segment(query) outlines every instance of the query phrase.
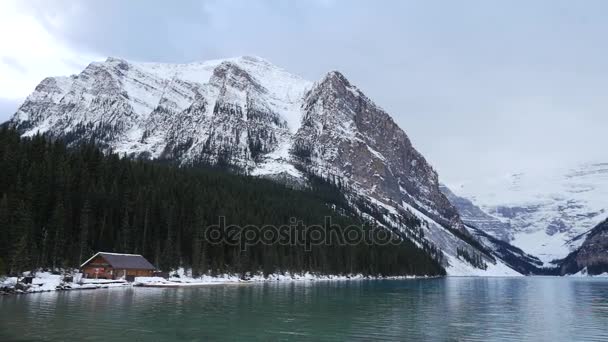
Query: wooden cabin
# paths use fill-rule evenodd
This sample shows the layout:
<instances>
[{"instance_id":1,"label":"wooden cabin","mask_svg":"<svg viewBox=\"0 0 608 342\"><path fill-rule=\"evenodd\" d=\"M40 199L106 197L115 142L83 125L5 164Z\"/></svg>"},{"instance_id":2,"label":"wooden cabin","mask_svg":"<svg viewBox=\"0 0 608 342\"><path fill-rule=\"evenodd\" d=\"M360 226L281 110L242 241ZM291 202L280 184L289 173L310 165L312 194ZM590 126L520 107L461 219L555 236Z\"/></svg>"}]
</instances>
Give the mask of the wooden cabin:
<instances>
[{"instance_id":1,"label":"wooden cabin","mask_svg":"<svg viewBox=\"0 0 608 342\"><path fill-rule=\"evenodd\" d=\"M145 277L152 276L155 269L156 268L141 255L98 252L82 264L80 268L85 278L102 279L120 279L133 280L134 277Z\"/></svg>"}]
</instances>

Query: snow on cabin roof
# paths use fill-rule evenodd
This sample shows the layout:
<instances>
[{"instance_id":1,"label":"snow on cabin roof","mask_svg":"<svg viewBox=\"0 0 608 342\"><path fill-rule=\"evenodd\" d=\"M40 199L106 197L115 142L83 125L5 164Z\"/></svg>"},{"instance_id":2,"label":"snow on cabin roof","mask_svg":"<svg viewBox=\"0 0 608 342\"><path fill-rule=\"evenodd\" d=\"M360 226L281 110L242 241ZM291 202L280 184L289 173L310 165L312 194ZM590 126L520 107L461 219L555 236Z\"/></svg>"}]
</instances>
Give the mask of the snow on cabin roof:
<instances>
[{"instance_id":1,"label":"snow on cabin roof","mask_svg":"<svg viewBox=\"0 0 608 342\"><path fill-rule=\"evenodd\" d=\"M82 264L81 268L98 256L102 256L113 268L118 269L139 269L154 270L155 268L152 264L147 261L142 255L132 254L111 253L107 252L98 252Z\"/></svg>"}]
</instances>

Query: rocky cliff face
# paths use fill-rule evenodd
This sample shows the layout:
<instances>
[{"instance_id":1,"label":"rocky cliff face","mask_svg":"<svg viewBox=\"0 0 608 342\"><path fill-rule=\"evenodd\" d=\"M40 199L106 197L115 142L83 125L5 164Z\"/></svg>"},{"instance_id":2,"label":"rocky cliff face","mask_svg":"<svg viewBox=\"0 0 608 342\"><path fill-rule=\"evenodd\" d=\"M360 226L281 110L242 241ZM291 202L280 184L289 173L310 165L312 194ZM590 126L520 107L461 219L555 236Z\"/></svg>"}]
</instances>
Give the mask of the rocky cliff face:
<instances>
[{"instance_id":1,"label":"rocky cliff face","mask_svg":"<svg viewBox=\"0 0 608 342\"><path fill-rule=\"evenodd\" d=\"M388 228L398 230L421 245L442 249L445 264L456 269L455 273L478 272L458 257L456 251L466 249L473 255L484 253L465 228L456 210L439 188L438 175L389 115L377 106L339 72L331 72L315 83L301 79L257 57L242 57L230 59L188 64L165 64L133 63L113 58L91 64L77 76L46 78L25 101L9 123L27 136L38 133L46 133L75 143L92 138L107 148L134 157L171 160L183 165L202 163L227 166L252 175L277 178L305 185L308 173L320 176L342 186L363 215ZM420 227L409 227L403 223L414 217L422 222ZM487 262L496 266L497 261L486 255Z\"/></svg>"},{"instance_id":2,"label":"rocky cliff face","mask_svg":"<svg viewBox=\"0 0 608 342\"><path fill-rule=\"evenodd\" d=\"M448 199L457 209L463 222L469 226L475 227L482 231L491 235L494 237L506 242L510 241L513 237L513 233L510 225L508 222L504 222L495 217L488 214L469 200L465 198L455 195L446 185L441 185L440 189Z\"/></svg>"},{"instance_id":3,"label":"rocky cliff face","mask_svg":"<svg viewBox=\"0 0 608 342\"><path fill-rule=\"evenodd\" d=\"M377 106L355 87L339 72L331 72L308 92L304 99L302 124L294 138L294 152L319 173L327 172L350 181L359 189L382 202L399 206L404 202L423 212L437 222L463 231L463 226L455 209L439 190L438 176L436 172L418 151L414 149L409 139L388 114Z\"/></svg>"},{"instance_id":4,"label":"rocky cliff face","mask_svg":"<svg viewBox=\"0 0 608 342\"><path fill-rule=\"evenodd\" d=\"M577 238L584 241L580 247L560 262L562 274L572 274L583 271L582 273L592 275L602 274L608 272L608 220L605 220L587 233Z\"/></svg>"}]
</instances>

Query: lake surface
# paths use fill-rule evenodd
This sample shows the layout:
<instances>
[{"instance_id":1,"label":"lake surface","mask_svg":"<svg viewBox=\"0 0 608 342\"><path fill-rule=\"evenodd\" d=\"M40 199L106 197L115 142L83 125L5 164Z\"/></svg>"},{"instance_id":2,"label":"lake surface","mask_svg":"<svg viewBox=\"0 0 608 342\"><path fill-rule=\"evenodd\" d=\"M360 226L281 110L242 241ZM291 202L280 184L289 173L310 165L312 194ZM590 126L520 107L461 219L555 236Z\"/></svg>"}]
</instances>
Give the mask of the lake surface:
<instances>
[{"instance_id":1,"label":"lake surface","mask_svg":"<svg viewBox=\"0 0 608 342\"><path fill-rule=\"evenodd\" d=\"M420 280L386 280L368 281L263 283L239 285L216 285L192 288L121 288L8 296L0 297L0 341L203 341L226 340L372 340L494 341L511 340L558 341L608 341L608 279L589 279L535 277L531 278L451 278Z\"/></svg>"}]
</instances>

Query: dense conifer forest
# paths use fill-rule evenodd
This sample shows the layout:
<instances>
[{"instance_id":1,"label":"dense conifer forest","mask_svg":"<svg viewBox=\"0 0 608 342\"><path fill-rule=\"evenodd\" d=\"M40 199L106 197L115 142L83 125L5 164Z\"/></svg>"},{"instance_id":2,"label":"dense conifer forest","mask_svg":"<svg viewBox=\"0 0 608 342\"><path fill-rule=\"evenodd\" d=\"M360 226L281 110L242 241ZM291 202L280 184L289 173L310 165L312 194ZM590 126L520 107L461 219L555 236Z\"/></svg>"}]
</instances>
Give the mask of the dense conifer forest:
<instances>
[{"instance_id":1,"label":"dense conifer forest","mask_svg":"<svg viewBox=\"0 0 608 342\"><path fill-rule=\"evenodd\" d=\"M295 190L269 180L233 174L210 168L179 168L175 166L125 158L113 153L103 154L93 143L67 148L63 141L52 141L42 136L21 139L17 132L6 127L0 129L0 274L16 274L29 270L74 268L97 251L142 254L160 269L167 271L182 267L191 268L194 274L210 274L260 272L266 274L280 272L310 272L323 274L408 275L440 275L446 273L438 262L408 240L389 245L369 244L345 245L336 243L312 246L277 244L255 244L244 250L238 245L230 243L212 243L205 238L210 226L218 224L220 215L224 217L227 225L287 225L293 217L307 225L324 223L325 217L331 217L332 223L341 227L356 225L365 231L381 229L362 224L350 210L339 190L321 179L311 179L311 187L306 190Z\"/></svg>"}]
</instances>

